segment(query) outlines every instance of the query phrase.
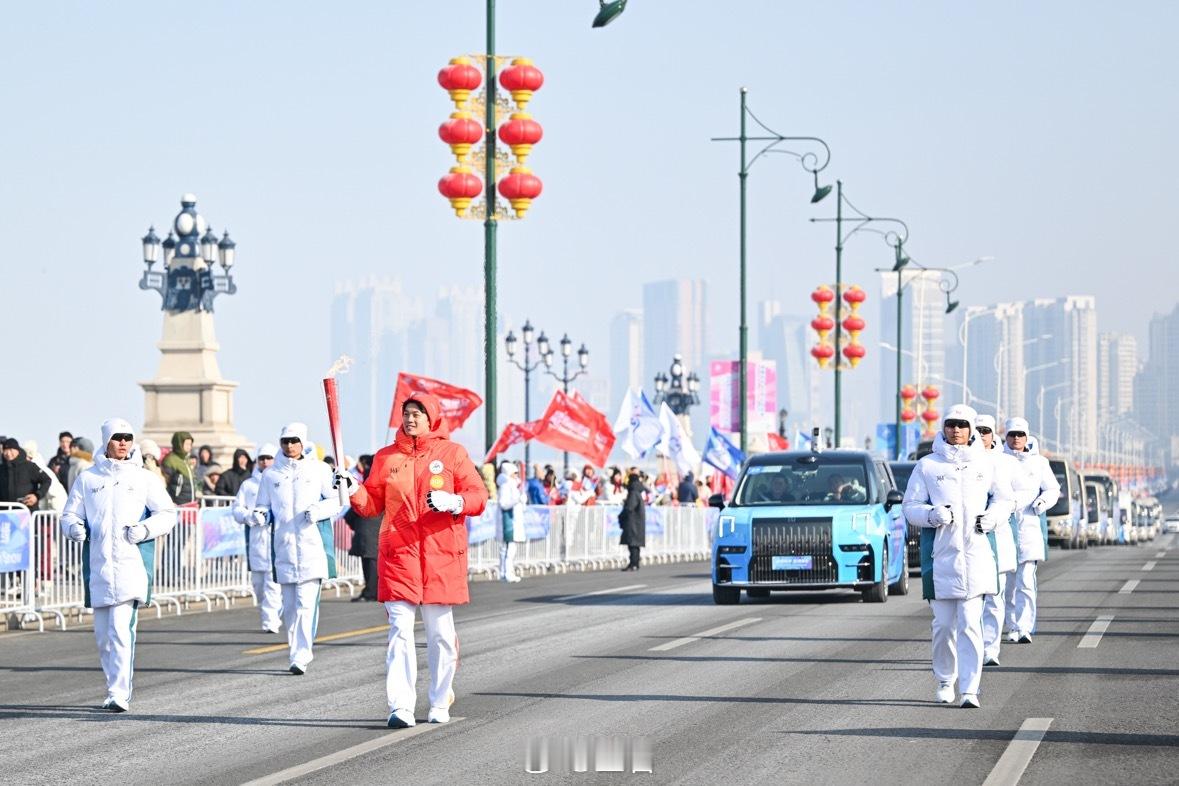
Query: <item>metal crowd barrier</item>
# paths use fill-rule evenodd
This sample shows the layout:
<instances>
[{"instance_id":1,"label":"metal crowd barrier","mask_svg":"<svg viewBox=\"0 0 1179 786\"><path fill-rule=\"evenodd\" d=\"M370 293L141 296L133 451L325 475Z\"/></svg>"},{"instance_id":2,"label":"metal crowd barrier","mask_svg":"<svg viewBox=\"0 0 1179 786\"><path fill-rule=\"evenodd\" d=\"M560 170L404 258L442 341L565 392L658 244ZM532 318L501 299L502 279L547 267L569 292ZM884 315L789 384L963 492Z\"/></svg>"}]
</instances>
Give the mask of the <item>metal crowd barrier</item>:
<instances>
[{"instance_id":1,"label":"metal crowd barrier","mask_svg":"<svg viewBox=\"0 0 1179 786\"><path fill-rule=\"evenodd\" d=\"M39 630L44 631L44 619L36 610L36 576L38 560L37 540L33 535L35 524L28 508L20 503L0 502L0 612L15 616L21 625L30 618L37 621Z\"/></svg>"}]
</instances>

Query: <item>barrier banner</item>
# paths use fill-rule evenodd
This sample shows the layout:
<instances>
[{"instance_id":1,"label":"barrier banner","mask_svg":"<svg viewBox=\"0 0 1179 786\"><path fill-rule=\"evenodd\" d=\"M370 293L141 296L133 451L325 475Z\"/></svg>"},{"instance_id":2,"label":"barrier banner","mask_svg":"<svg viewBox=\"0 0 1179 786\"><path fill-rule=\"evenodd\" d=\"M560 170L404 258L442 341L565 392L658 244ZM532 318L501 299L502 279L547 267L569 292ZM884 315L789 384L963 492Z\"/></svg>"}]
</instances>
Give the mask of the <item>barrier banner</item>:
<instances>
[{"instance_id":1,"label":"barrier banner","mask_svg":"<svg viewBox=\"0 0 1179 786\"><path fill-rule=\"evenodd\" d=\"M468 542L471 546L496 538L496 516L499 512L498 506L489 502L483 513L476 517L467 517L466 521L468 532Z\"/></svg>"},{"instance_id":2,"label":"barrier banner","mask_svg":"<svg viewBox=\"0 0 1179 786\"><path fill-rule=\"evenodd\" d=\"M30 557L31 539L30 514L23 510L0 510L0 573L28 571L30 565Z\"/></svg>"},{"instance_id":3,"label":"barrier banner","mask_svg":"<svg viewBox=\"0 0 1179 786\"><path fill-rule=\"evenodd\" d=\"M493 503L489 503L486 509L479 517L467 517L468 541L469 545L474 545L497 538L497 523L496 518L501 510ZM524 506L523 523L527 540L543 540L548 537L552 526L553 510L547 506Z\"/></svg>"},{"instance_id":4,"label":"barrier banner","mask_svg":"<svg viewBox=\"0 0 1179 786\"><path fill-rule=\"evenodd\" d=\"M233 519L231 507L203 508L199 514L199 523L202 528L203 540L201 558L206 560L245 554L246 550L245 529Z\"/></svg>"},{"instance_id":5,"label":"barrier banner","mask_svg":"<svg viewBox=\"0 0 1179 786\"><path fill-rule=\"evenodd\" d=\"M553 512L551 508L546 506L526 506L524 510L524 527L527 540L542 540L548 537L551 527Z\"/></svg>"},{"instance_id":6,"label":"barrier banner","mask_svg":"<svg viewBox=\"0 0 1179 786\"><path fill-rule=\"evenodd\" d=\"M648 505L645 509L645 535L662 535L664 531L664 508ZM619 522L619 516L622 510L622 506L605 506L607 536L620 536L622 531Z\"/></svg>"}]
</instances>

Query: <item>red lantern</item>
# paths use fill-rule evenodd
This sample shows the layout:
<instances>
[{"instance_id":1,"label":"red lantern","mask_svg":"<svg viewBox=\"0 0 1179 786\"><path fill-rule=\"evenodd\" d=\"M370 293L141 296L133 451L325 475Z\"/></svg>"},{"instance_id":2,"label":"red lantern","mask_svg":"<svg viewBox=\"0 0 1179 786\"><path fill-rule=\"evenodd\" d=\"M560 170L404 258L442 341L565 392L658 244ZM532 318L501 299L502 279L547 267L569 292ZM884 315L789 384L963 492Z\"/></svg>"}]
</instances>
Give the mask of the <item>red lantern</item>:
<instances>
[{"instance_id":1,"label":"red lantern","mask_svg":"<svg viewBox=\"0 0 1179 786\"><path fill-rule=\"evenodd\" d=\"M934 423L940 419L940 413L934 409L930 408L924 411L921 416L931 428Z\"/></svg>"},{"instance_id":2,"label":"red lantern","mask_svg":"<svg viewBox=\"0 0 1179 786\"><path fill-rule=\"evenodd\" d=\"M451 114L450 119L442 124L439 128L439 137L449 145L459 164L463 164L473 144L477 143L483 136L483 127L469 112L457 111Z\"/></svg>"},{"instance_id":3,"label":"red lantern","mask_svg":"<svg viewBox=\"0 0 1179 786\"><path fill-rule=\"evenodd\" d=\"M810 326L818 333L820 339L824 339L830 331L834 329L835 323L831 317L822 315L816 317L810 322Z\"/></svg>"},{"instance_id":4,"label":"red lantern","mask_svg":"<svg viewBox=\"0 0 1179 786\"><path fill-rule=\"evenodd\" d=\"M831 359L835 353L834 348L828 344L823 343L815 346L811 349L811 354L818 361L820 368L826 368Z\"/></svg>"},{"instance_id":5,"label":"red lantern","mask_svg":"<svg viewBox=\"0 0 1179 786\"><path fill-rule=\"evenodd\" d=\"M447 90L457 109L461 110L469 99L471 91L478 88L482 84L483 78L482 73L472 65L469 58L463 56L450 59L448 66L441 69L438 75L438 83Z\"/></svg>"},{"instance_id":6,"label":"red lantern","mask_svg":"<svg viewBox=\"0 0 1179 786\"><path fill-rule=\"evenodd\" d=\"M498 186L499 192L504 198L508 199L518 217L523 217L530 206L532 200L539 196L542 191L542 182L525 166L516 166L511 169L509 175L501 180Z\"/></svg>"},{"instance_id":7,"label":"red lantern","mask_svg":"<svg viewBox=\"0 0 1179 786\"><path fill-rule=\"evenodd\" d=\"M901 420L905 423L910 423L914 421L917 417L915 413L911 410L906 409L902 411L901 416Z\"/></svg>"},{"instance_id":8,"label":"red lantern","mask_svg":"<svg viewBox=\"0 0 1179 786\"><path fill-rule=\"evenodd\" d=\"M848 360L853 368L857 366L858 362L866 355L866 350L862 344L849 344L843 348L842 353Z\"/></svg>"},{"instance_id":9,"label":"red lantern","mask_svg":"<svg viewBox=\"0 0 1179 786\"><path fill-rule=\"evenodd\" d=\"M519 57L512 60L512 66L502 72L499 79L501 85L510 93L522 112L532 97L534 91L538 90L543 85L544 79L542 72L534 66L529 58Z\"/></svg>"},{"instance_id":10,"label":"red lantern","mask_svg":"<svg viewBox=\"0 0 1179 786\"><path fill-rule=\"evenodd\" d=\"M842 325L845 330L849 333L854 342L861 331L866 327L866 323L864 319L854 314L852 314L843 320Z\"/></svg>"},{"instance_id":11,"label":"red lantern","mask_svg":"<svg viewBox=\"0 0 1179 786\"><path fill-rule=\"evenodd\" d=\"M921 392L922 397L928 402L932 402L940 397L940 392L936 387L928 386Z\"/></svg>"},{"instance_id":12,"label":"red lantern","mask_svg":"<svg viewBox=\"0 0 1179 786\"><path fill-rule=\"evenodd\" d=\"M456 216L461 217L470 205L473 199L481 194L483 190L482 181L476 176L471 168L462 165L451 168L449 174L440 179L438 186L440 193L448 199L455 211Z\"/></svg>"},{"instance_id":13,"label":"red lantern","mask_svg":"<svg viewBox=\"0 0 1179 786\"><path fill-rule=\"evenodd\" d=\"M819 307L821 311L825 310L825 305L831 303L835 298L835 294L830 288L824 285L819 285L811 294L811 298Z\"/></svg>"},{"instance_id":14,"label":"red lantern","mask_svg":"<svg viewBox=\"0 0 1179 786\"><path fill-rule=\"evenodd\" d=\"M843 299L851 306L853 310L866 300L867 296L864 290L854 285L843 293Z\"/></svg>"},{"instance_id":15,"label":"red lantern","mask_svg":"<svg viewBox=\"0 0 1179 786\"><path fill-rule=\"evenodd\" d=\"M918 394L914 386L910 385L906 385L901 388L900 393L901 398L906 402L910 402L916 398Z\"/></svg>"},{"instance_id":16,"label":"red lantern","mask_svg":"<svg viewBox=\"0 0 1179 786\"><path fill-rule=\"evenodd\" d=\"M500 140L509 146L520 164L524 164L527 157L530 153L532 146L540 141L543 135L543 129L530 115L524 112L519 112L511 115L510 120L501 125L498 132Z\"/></svg>"}]
</instances>

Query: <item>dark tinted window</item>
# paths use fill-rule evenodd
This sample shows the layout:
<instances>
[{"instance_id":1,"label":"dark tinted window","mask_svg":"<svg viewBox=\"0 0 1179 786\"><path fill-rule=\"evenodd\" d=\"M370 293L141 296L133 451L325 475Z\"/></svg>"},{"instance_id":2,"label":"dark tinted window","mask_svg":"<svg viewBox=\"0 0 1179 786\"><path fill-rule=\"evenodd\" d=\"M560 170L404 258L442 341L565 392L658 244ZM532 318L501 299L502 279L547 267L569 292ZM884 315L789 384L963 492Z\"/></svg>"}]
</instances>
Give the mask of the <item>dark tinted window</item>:
<instances>
[{"instance_id":1,"label":"dark tinted window","mask_svg":"<svg viewBox=\"0 0 1179 786\"><path fill-rule=\"evenodd\" d=\"M1069 488L1069 480L1066 466L1063 461L1052 460L1050 463L1051 468L1055 475L1057 481L1060 485L1061 493L1059 498L1052 508L1047 511L1047 515L1052 516L1064 516L1069 514L1070 510L1070 500L1068 492Z\"/></svg>"},{"instance_id":2,"label":"dark tinted window","mask_svg":"<svg viewBox=\"0 0 1179 786\"><path fill-rule=\"evenodd\" d=\"M897 462L890 464L890 466L897 489L903 493L906 491L908 481L916 465L915 463L905 462Z\"/></svg>"},{"instance_id":3,"label":"dark tinted window","mask_svg":"<svg viewBox=\"0 0 1179 786\"><path fill-rule=\"evenodd\" d=\"M863 504L868 502L870 485L866 475L864 462L815 457L814 461L800 461L779 465L756 465L748 467L735 496L737 505L782 505L787 504L832 505Z\"/></svg>"},{"instance_id":4,"label":"dark tinted window","mask_svg":"<svg viewBox=\"0 0 1179 786\"><path fill-rule=\"evenodd\" d=\"M1096 489L1090 486L1086 488L1086 501L1088 509L1088 523L1095 523L1099 522L1099 512L1097 506L1097 500Z\"/></svg>"}]
</instances>

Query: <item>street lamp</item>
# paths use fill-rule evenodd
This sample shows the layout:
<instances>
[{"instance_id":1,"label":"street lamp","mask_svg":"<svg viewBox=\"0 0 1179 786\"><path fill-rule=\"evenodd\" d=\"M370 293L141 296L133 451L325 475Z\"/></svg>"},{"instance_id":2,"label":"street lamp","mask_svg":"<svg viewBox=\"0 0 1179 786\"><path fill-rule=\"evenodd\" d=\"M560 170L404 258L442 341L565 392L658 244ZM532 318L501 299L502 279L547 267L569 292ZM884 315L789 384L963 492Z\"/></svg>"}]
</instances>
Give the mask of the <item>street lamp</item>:
<instances>
[{"instance_id":1,"label":"street lamp","mask_svg":"<svg viewBox=\"0 0 1179 786\"><path fill-rule=\"evenodd\" d=\"M694 372L685 375L682 355L676 353L669 368L669 375L665 375L661 372L657 373L655 379L656 396L653 403L657 406L664 401L675 415L686 418L692 406L698 405L700 401L698 396L699 378ZM692 431L686 428L690 436Z\"/></svg>"},{"instance_id":2,"label":"street lamp","mask_svg":"<svg viewBox=\"0 0 1179 786\"><path fill-rule=\"evenodd\" d=\"M141 241L145 270L139 283L139 289L158 291L163 299L162 309L172 313L190 311L213 312L213 299L220 294L234 294L237 288L229 271L233 264L236 245L226 233L220 242L203 217L196 211L196 196L186 193L181 199L182 209L175 219L172 228L179 236L179 243L171 230L162 243L151 226ZM220 260L223 273L216 273L215 264ZM160 270L153 269L162 256L163 264Z\"/></svg>"},{"instance_id":3,"label":"street lamp","mask_svg":"<svg viewBox=\"0 0 1179 786\"><path fill-rule=\"evenodd\" d=\"M762 156L769 153L784 154L796 158L805 171L813 176L815 189L810 200L812 204L820 201L830 193L832 187L819 185L818 174L829 164L831 156L830 148L825 141L818 137L804 136L793 137L781 135L761 122L747 107L747 88L741 87L740 92L740 133L739 137L713 138L712 141L738 141L740 150L739 189L739 281L740 299L738 397L740 402L739 414L740 447L743 452L748 451L747 414L746 400L747 382L748 330L746 300L746 247L747 179L750 168ZM778 147L785 142L806 142L815 143L823 148L823 160L814 152L799 153ZM746 132L747 116L770 135L749 137ZM765 146L751 159L747 160L746 149L747 142L765 142Z\"/></svg>"},{"instance_id":4,"label":"street lamp","mask_svg":"<svg viewBox=\"0 0 1179 786\"><path fill-rule=\"evenodd\" d=\"M535 329L527 319L521 330L521 336L524 348L522 363L515 358L515 352L517 344L517 338L511 330L505 338L505 348L509 361L524 372L524 418L526 423L531 422L530 411L530 373L540 365L549 348L548 341L543 332L537 341L535 334ZM530 460L530 441L524 441L524 459L526 472L531 465ZM535 340L541 353L535 362L531 362L530 351Z\"/></svg>"},{"instance_id":5,"label":"street lamp","mask_svg":"<svg viewBox=\"0 0 1179 786\"><path fill-rule=\"evenodd\" d=\"M625 9L627 0L614 0L610 2L606 0L599 0L600 4L600 8L592 23L592 28L599 28L604 27L616 19Z\"/></svg>"},{"instance_id":6,"label":"street lamp","mask_svg":"<svg viewBox=\"0 0 1179 786\"><path fill-rule=\"evenodd\" d=\"M552 370L553 362L553 353L548 344L547 340L544 341L541 357L545 367L545 372L561 383L565 394L569 394L569 386L571 382L587 372L589 360L589 351L583 343L577 351L578 368L571 375L569 366L572 353L572 341L566 333L559 342L562 359L562 371L560 375ZM569 466L569 451L563 451L563 474L568 472Z\"/></svg>"}]
</instances>

